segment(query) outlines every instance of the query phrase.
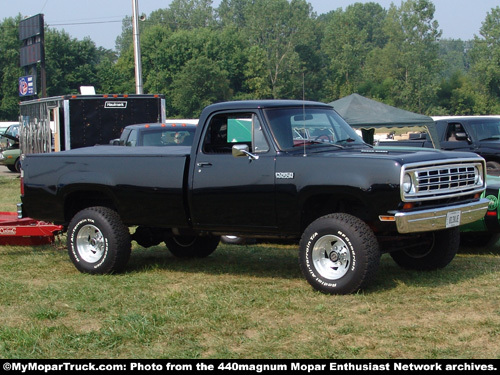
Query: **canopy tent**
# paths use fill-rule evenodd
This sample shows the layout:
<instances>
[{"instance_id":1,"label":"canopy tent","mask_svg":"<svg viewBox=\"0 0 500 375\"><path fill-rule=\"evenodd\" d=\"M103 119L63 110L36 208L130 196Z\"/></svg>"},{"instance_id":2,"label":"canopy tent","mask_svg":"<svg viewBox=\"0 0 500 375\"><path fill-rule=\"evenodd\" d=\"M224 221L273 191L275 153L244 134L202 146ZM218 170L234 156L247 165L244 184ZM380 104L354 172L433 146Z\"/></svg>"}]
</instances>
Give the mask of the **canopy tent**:
<instances>
[{"instance_id":1,"label":"canopy tent","mask_svg":"<svg viewBox=\"0 0 500 375\"><path fill-rule=\"evenodd\" d=\"M439 148L439 144L438 137L434 122L431 117L414 113L384 104L380 102L367 98L355 93L330 103L334 108L346 121L350 126L364 130L386 127L397 127L420 126L425 127L435 148Z\"/></svg>"}]
</instances>

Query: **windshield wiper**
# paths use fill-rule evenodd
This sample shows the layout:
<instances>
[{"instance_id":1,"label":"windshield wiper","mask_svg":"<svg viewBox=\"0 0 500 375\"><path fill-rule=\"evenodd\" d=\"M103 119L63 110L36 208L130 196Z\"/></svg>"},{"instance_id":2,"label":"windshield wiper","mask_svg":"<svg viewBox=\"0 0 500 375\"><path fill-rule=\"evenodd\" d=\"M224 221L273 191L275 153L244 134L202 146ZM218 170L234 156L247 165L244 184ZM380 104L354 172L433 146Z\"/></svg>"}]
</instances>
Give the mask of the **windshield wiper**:
<instances>
[{"instance_id":1,"label":"windshield wiper","mask_svg":"<svg viewBox=\"0 0 500 375\"><path fill-rule=\"evenodd\" d=\"M495 140L499 140L500 138L500 136L490 136L492 137L483 138L485 139L480 139L479 141Z\"/></svg>"},{"instance_id":2,"label":"windshield wiper","mask_svg":"<svg viewBox=\"0 0 500 375\"><path fill-rule=\"evenodd\" d=\"M295 148L299 147L303 147L309 145L316 145L329 146L333 146L339 148L344 148L344 146L333 143L327 142L318 141L314 140L305 140L302 142L298 143L294 145Z\"/></svg>"},{"instance_id":3,"label":"windshield wiper","mask_svg":"<svg viewBox=\"0 0 500 375\"><path fill-rule=\"evenodd\" d=\"M351 138L347 138L345 139L344 139L336 141L336 143L345 142L350 142L348 143L352 142L355 142L355 140Z\"/></svg>"}]
</instances>

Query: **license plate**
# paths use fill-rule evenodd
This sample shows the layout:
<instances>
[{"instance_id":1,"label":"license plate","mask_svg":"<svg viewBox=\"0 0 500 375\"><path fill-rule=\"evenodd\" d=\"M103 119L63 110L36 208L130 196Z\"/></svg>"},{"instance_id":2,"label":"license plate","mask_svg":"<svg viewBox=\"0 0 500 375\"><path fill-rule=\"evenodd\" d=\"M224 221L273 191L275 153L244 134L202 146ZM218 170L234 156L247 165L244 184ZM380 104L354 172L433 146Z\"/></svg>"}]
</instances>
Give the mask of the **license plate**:
<instances>
[{"instance_id":1,"label":"license plate","mask_svg":"<svg viewBox=\"0 0 500 375\"><path fill-rule=\"evenodd\" d=\"M460 225L461 217L461 211L455 211L447 213L446 220L446 228L448 228L455 227Z\"/></svg>"}]
</instances>

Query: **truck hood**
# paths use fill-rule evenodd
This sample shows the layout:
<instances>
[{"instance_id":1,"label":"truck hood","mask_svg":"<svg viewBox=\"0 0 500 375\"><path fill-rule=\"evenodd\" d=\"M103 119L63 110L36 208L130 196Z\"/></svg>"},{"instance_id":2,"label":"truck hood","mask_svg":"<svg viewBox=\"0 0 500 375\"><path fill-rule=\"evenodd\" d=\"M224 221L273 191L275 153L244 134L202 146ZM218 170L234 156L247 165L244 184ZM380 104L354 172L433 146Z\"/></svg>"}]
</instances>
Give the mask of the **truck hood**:
<instances>
[{"instance_id":1,"label":"truck hood","mask_svg":"<svg viewBox=\"0 0 500 375\"><path fill-rule=\"evenodd\" d=\"M407 163L421 161L426 161L450 159L467 159L479 157L478 154L467 151L447 151L429 148L423 148L419 147L415 148L409 147L395 147L391 146L389 147L374 147L373 149L377 155L386 153L390 158L398 158L402 163ZM362 153L366 154L366 151L361 150Z\"/></svg>"},{"instance_id":2,"label":"truck hood","mask_svg":"<svg viewBox=\"0 0 500 375\"><path fill-rule=\"evenodd\" d=\"M329 157L370 158L376 159L391 160L395 161L402 165L405 164L417 162L436 161L454 159L466 159L477 158L481 156L471 152L451 151L446 151L429 148L423 148L399 147L395 146L385 147L366 147L362 148L348 147L340 149L318 152L319 150L311 151L311 155L321 154L325 157Z\"/></svg>"},{"instance_id":3,"label":"truck hood","mask_svg":"<svg viewBox=\"0 0 500 375\"><path fill-rule=\"evenodd\" d=\"M489 139L487 140L483 140L479 142L482 148L487 147L487 148L496 149L496 150L500 149L500 140L495 140Z\"/></svg>"}]
</instances>

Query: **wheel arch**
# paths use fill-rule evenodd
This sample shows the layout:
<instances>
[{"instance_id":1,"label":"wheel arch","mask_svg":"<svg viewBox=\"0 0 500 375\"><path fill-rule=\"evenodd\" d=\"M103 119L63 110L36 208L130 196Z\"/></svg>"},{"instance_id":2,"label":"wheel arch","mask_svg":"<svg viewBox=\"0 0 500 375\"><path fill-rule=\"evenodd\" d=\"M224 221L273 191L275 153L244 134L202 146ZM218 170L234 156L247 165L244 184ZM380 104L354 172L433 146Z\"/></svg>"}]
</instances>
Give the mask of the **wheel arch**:
<instances>
[{"instance_id":1,"label":"wheel arch","mask_svg":"<svg viewBox=\"0 0 500 375\"><path fill-rule=\"evenodd\" d=\"M348 189L344 190L331 192L319 192L315 194L307 196L302 202L301 207L301 230L302 232L315 220L323 216L334 213L346 213L356 217L367 223L373 222L373 207L367 201Z\"/></svg>"},{"instance_id":2,"label":"wheel arch","mask_svg":"<svg viewBox=\"0 0 500 375\"><path fill-rule=\"evenodd\" d=\"M64 194L64 213L65 221L68 222L80 211L87 208L98 206L106 207L118 212L118 207L111 194L106 188L97 188L91 189L80 187L82 188L74 188Z\"/></svg>"}]
</instances>

